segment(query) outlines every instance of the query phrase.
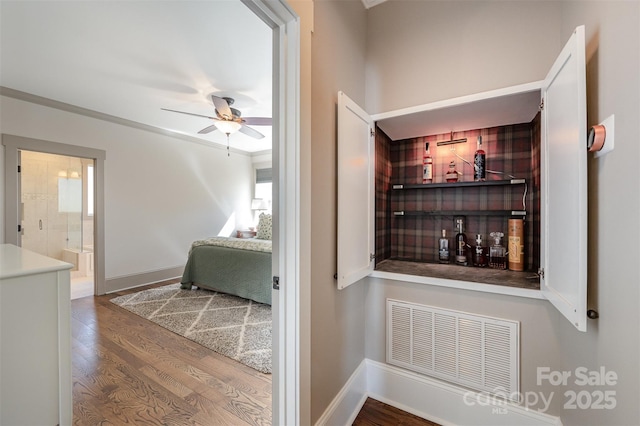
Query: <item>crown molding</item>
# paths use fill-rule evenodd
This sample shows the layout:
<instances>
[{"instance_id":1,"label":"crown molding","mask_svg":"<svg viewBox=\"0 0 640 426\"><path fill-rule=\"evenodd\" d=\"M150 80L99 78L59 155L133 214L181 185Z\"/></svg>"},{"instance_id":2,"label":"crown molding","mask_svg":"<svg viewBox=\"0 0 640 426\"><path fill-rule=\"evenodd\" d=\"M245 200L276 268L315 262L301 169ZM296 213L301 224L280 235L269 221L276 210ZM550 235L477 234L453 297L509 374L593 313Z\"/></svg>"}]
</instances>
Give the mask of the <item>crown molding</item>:
<instances>
[{"instance_id":1,"label":"crown molding","mask_svg":"<svg viewBox=\"0 0 640 426\"><path fill-rule=\"evenodd\" d=\"M74 105L43 97L3 86L0 86L0 95L19 100L64 111L108 122L158 134L217 149L227 151L226 147L214 142L211 142L180 133L145 124L119 117ZM237 154L250 156L266 152L261 150L259 153L253 153L231 147L230 151Z\"/></svg>"}]
</instances>

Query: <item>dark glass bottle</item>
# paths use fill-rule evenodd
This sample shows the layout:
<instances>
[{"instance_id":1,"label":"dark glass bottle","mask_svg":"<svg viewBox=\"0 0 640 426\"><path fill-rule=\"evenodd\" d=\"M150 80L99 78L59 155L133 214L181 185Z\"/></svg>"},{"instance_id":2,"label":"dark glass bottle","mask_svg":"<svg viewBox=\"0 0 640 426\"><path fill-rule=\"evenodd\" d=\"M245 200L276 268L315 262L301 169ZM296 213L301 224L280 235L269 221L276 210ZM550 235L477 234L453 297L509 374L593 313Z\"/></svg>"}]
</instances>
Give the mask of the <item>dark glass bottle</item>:
<instances>
[{"instance_id":1,"label":"dark glass bottle","mask_svg":"<svg viewBox=\"0 0 640 426\"><path fill-rule=\"evenodd\" d=\"M477 149L474 156L474 181L486 181L486 154L482 147L482 136L478 136L477 141Z\"/></svg>"},{"instance_id":2,"label":"dark glass bottle","mask_svg":"<svg viewBox=\"0 0 640 426\"><path fill-rule=\"evenodd\" d=\"M482 235L480 234L476 234L475 245L473 251L473 266L481 267L485 267L488 263L487 258L487 249L484 245Z\"/></svg>"},{"instance_id":3,"label":"dark glass bottle","mask_svg":"<svg viewBox=\"0 0 640 426\"><path fill-rule=\"evenodd\" d=\"M464 233L464 218L456 218L456 227L458 232L455 238L456 249L455 262L456 264L466 266L468 265L467 254L467 248L468 244L466 235Z\"/></svg>"}]
</instances>

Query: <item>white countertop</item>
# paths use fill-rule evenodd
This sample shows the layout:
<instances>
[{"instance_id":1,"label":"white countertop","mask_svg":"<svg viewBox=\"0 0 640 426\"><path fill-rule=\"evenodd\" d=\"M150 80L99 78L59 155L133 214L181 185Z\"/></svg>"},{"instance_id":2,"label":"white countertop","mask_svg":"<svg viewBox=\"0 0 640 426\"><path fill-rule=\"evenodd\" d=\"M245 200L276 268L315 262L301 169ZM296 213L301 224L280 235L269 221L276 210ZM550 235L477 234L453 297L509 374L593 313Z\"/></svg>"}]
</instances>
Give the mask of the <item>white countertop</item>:
<instances>
[{"instance_id":1,"label":"white countertop","mask_svg":"<svg viewBox=\"0 0 640 426\"><path fill-rule=\"evenodd\" d=\"M0 279L10 278L41 273L71 269L74 265L44 256L36 253L11 244L0 244Z\"/></svg>"}]
</instances>

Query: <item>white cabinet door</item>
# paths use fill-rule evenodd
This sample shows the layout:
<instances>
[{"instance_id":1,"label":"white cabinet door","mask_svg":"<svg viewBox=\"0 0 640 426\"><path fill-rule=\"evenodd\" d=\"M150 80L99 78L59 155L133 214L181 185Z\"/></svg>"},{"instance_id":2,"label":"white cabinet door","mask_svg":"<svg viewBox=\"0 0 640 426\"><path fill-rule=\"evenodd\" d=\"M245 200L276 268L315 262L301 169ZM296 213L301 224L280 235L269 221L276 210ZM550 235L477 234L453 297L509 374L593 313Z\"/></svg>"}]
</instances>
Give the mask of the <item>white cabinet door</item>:
<instances>
[{"instance_id":1,"label":"white cabinet door","mask_svg":"<svg viewBox=\"0 0 640 426\"><path fill-rule=\"evenodd\" d=\"M337 258L337 288L342 289L358 281L373 271L374 235L374 148L373 125L370 116L342 92L338 92L338 137L337 156L338 160L337 171L338 186L337 225L338 229Z\"/></svg>"},{"instance_id":2,"label":"white cabinet door","mask_svg":"<svg viewBox=\"0 0 640 426\"><path fill-rule=\"evenodd\" d=\"M580 331L586 331L587 243L587 151L585 52L585 41L584 26L576 29L554 64L544 82L542 93L542 139L541 260L543 274L541 281L541 290L546 298Z\"/></svg>"}]
</instances>

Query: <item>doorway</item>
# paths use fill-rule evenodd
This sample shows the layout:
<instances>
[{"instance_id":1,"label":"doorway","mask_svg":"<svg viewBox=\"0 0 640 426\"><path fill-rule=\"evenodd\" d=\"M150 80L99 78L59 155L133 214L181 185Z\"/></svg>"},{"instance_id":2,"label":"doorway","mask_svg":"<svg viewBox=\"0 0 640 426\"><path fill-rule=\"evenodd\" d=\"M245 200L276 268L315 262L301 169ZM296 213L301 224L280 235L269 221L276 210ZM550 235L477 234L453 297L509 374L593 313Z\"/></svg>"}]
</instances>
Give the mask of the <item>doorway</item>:
<instances>
[{"instance_id":1,"label":"doorway","mask_svg":"<svg viewBox=\"0 0 640 426\"><path fill-rule=\"evenodd\" d=\"M20 246L34 252L69 263L74 265L71 271L71 299L94 295L94 247L94 160L83 158L23 150L19 151L20 171L19 175L20 201L19 207L20 229L18 235Z\"/></svg>"},{"instance_id":2,"label":"doorway","mask_svg":"<svg viewBox=\"0 0 640 426\"><path fill-rule=\"evenodd\" d=\"M5 148L5 242L74 264L72 275L79 282L82 277L89 277L92 284L84 284L84 295L104 294L105 269L104 264L104 164L106 153L102 150L4 134L1 141ZM23 165L28 176L22 179Z\"/></svg>"}]
</instances>

